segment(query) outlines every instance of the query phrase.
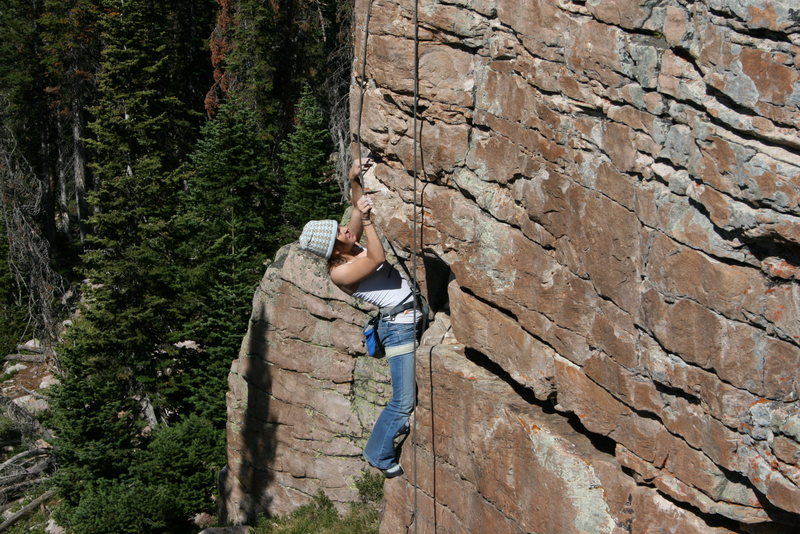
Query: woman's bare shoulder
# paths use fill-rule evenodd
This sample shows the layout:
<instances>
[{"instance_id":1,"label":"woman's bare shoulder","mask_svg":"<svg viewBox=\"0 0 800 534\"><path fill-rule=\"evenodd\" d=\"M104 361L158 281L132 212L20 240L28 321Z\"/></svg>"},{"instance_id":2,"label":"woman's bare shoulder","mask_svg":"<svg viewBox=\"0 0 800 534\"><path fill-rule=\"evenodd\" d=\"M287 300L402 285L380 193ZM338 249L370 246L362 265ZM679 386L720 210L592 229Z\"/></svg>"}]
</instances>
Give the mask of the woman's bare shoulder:
<instances>
[{"instance_id":1,"label":"woman's bare shoulder","mask_svg":"<svg viewBox=\"0 0 800 534\"><path fill-rule=\"evenodd\" d=\"M357 284L346 285L342 283L342 278L346 278L346 272L347 270L354 260L348 261L343 258L335 258L328 263L328 272L333 283L343 291L349 295L353 293ZM341 272L343 268L345 272Z\"/></svg>"},{"instance_id":2,"label":"woman's bare shoulder","mask_svg":"<svg viewBox=\"0 0 800 534\"><path fill-rule=\"evenodd\" d=\"M335 258L331 258L328 263L328 268L329 272L333 269L338 266L347 264L347 260L345 258L341 257L337 257Z\"/></svg>"}]
</instances>

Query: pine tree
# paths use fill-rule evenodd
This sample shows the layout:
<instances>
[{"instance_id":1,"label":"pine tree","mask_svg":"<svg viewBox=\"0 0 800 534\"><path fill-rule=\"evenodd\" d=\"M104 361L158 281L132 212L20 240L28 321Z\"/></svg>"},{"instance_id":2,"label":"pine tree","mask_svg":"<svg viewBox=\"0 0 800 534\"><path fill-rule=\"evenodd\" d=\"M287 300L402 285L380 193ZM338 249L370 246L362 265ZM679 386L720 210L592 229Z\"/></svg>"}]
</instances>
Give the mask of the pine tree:
<instances>
[{"instance_id":1,"label":"pine tree","mask_svg":"<svg viewBox=\"0 0 800 534\"><path fill-rule=\"evenodd\" d=\"M96 154L93 167L100 182L98 189L90 198L98 210L90 220L93 232L88 241L91 248L84 256L87 277L96 285L84 318L97 327L93 353L103 355L109 368L129 379L130 395L147 395L150 402L158 403L155 378L163 364L163 346L174 319L171 259L172 248L168 234L168 222L176 207L179 185L172 170L176 165L177 147L170 135L173 120L179 122L185 114L177 97L163 88L172 75L170 68L174 60L167 52L172 13L158 3L135 0L123 2L107 0L103 4L106 11L100 21L104 39L100 71L97 76L99 89L98 104L92 110L95 120L90 124L94 137L89 141Z\"/></svg>"},{"instance_id":2,"label":"pine tree","mask_svg":"<svg viewBox=\"0 0 800 534\"><path fill-rule=\"evenodd\" d=\"M23 12L19 45L0 47L1 58L13 62L15 50L32 50L32 63L0 66L0 86L14 77L16 103L41 102L34 109L46 119L42 134L21 110L14 119L31 138L32 156L52 130L61 136L42 160L42 177L56 172L75 150L68 144L85 138L91 176L86 185L90 216L79 274L90 281L83 286L85 304L58 353L64 373L51 403L59 466L56 483L62 497L62 522L77 532L184 532L188 513L210 509L213 475L223 462L226 375L245 332L253 291L263 272L263 264L286 238L284 219L290 220L293 236L307 219L338 216L339 190L328 180L330 147L318 104L308 88L298 102L302 78L312 78L317 95L331 65L326 62L334 27L328 25L339 1L309 5L293 0L236 0L234 43L223 65L233 81L220 110L201 130L203 97L211 82L206 40L211 32L215 0L78 0L31 2L9 0L13 9L0 11L0 20ZM198 342L198 349L184 348L189 340ZM0 249L0 287L3 282Z\"/></svg>"},{"instance_id":3,"label":"pine tree","mask_svg":"<svg viewBox=\"0 0 800 534\"><path fill-rule=\"evenodd\" d=\"M170 403L175 386L174 369L181 364L177 350L173 345L180 323L174 238L171 225L182 184L176 170L194 136L192 108L180 99L186 90L178 79L186 66L181 50L203 53L201 42L211 28L193 30L196 42L177 45L172 40L187 19L196 24L205 19L192 15L195 6L189 1L168 3L140 0L104 0L99 24L103 38L99 72L97 104L92 110L90 145L94 155L93 171L99 183L97 191L89 197L97 209L90 222L92 232L87 239L88 250L83 256L85 276L90 280L86 303L60 351L63 382L54 394L53 411L60 467L56 481L64 502L65 523L78 522L99 484L112 487L129 483L132 469L158 426L178 421L182 415ZM202 94L195 104L202 105Z\"/></svg>"},{"instance_id":4,"label":"pine tree","mask_svg":"<svg viewBox=\"0 0 800 534\"><path fill-rule=\"evenodd\" d=\"M221 105L215 118L204 127L186 181L185 211L179 223L185 236L184 245L180 250L185 263L184 297L180 300L188 305L185 337L199 343L202 350L187 354L186 367L181 376L185 382L180 389L191 392L186 399L191 404L190 408L222 426L225 414L224 400L228 367L237 354L241 339L246 330L253 290L262 274L264 260L277 250L276 231L278 225L279 201L265 142L259 137L256 120L241 100L233 98Z\"/></svg>"},{"instance_id":5,"label":"pine tree","mask_svg":"<svg viewBox=\"0 0 800 534\"><path fill-rule=\"evenodd\" d=\"M55 239L55 226L54 198L57 158L53 157L54 118L47 111L44 77L40 66L41 56L41 37L37 22L42 7L41 3L21 0L7 0L0 11L0 29L4 38L0 41L0 113L2 121L18 144L19 158L30 163L37 181L43 185L36 200L42 206L37 222L49 242L53 243Z\"/></svg>"},{"instance_id":6,"label":"pine tree","mask_svg":"<svg viewBox=\"0 0 800 534\"><path fill-rule=\"evenodd\" d=\"M77 250L86 237L86 220L89 214L86 193L91 187L91 178L88 167L88 156L84 140L87 133L87 107L94 105L96 93L95 74L99 57L100 37L98 23L100 8L98 0L46 0L38 24L41 29L42 48L41 52L49 115L53 116L57 132L52 150L57 158L57 217L61 232L68 239L77 233L78 247L72 242L61 248Z\"/></svg>"},{"instance_id":7,"label":"pine tree","mask_svg":"<svg viewBox=\"0 0 800 534\"><path fill-rule=\"evenodd\" d=\"M71 531L83 534L109 534L182 533L197 532L188 519L200 511L208 509L219 465L218 459L225 442L223 432L212 427L210 422L192 415L171 427L159 427L147 448L137 453L129 475L119 481L100 479L87 481L83 498L70 515Z\"/></svg>"},{"instance_id":8,"label":"pine tree","mask_svg":"<svg viewBox=\"0 0 800 534\"><path fill-rule=\"evenodd\" d=\"M349 65L349 58L334 62L330 61L331 53L340 46L339 31L348 2L341 0L322 2L304 2L296 0L238 0L235 4L233 30L225 32L232 40L227 53L218 65L218 77L224 77L227 84L255 113L259 130L265 141L279 142L292 127L293 105L302 91L304 82L319 88L332 77L340 77L340 64ZM219 26L221 32L227 28Z\"/></svg>"},{"instance_id":9,"label":"pine tree","mask_svg":"<svg viewBox=\"0 0 800 534\"><path fill-rule=\"evenodd\" d=\"M280 157L283 163L284 182L284 198L282 210L285 222L285 237L289 240L296 238L308 220L338 218L341 212L341 192L331 176L332 168L329 162L331 144L327 129L316 99L308 86L306 86L296 107L296 125L294 130L281 145Z\"/></svg>"},{"instance_id":10,"label":"pine tree","mask_svg":"<svg viewBox=\"0 0 800 534\"><path fill-rule=\"evenodd\" d=\"M39 44L36 22L39 13L35 2L23 0L5 0L0 11L0 27L3 37L0 42L0 114L3 120L3 125L10 129L15 138L19 143L24 157L31 162L38 153L43 110L40 75L37 63L39 58L38 52Z\"/></svg>"},{"instance_id":11,"label":"pine tree","mask_svg":"<svg viewBox=\"0 0 800 534\"><path fill-rule=\"evenodd\" d=\"M275 88L275 71L279 62L289 58L279 58L278 53L279 43L289 30L283 22L283 0L272 2L264 2L260 0L237 0L234 18L234 28L231 33L234 44L224 63L223 70L227 72L232 80L230 84L231 91L236 94L236 99L248 107L255 117L259 136L266 142L274 142L280 136L283 112L280 102L280 95Z\"/></svg>"},{"instance_id":12,"label":"pine tree","mask_svg":"<svg viewBox=\"0 0 800 534\"><path fill-rule=\"evenodd\" d=\"M331 126L329 135L336 140L336 151L343 152L349 150L347 97L350 82L351 44L350 21L352 17L352 7L349 1L301 2L294 0L276 0L268 2L257 0L220 0L220 15L212 39L213 58L217 83L207 95L207 108L213 112L220 98L232 92L245 102L257 118L258 132L264 141L270 143L270 153L277 153L284 138L294 128L294 108L306 84L312 87ZM347 163L341 157L339 171L346 171ZM279 161L275 160L276 171L280 176Z\"/></svg>"}]
</instances>

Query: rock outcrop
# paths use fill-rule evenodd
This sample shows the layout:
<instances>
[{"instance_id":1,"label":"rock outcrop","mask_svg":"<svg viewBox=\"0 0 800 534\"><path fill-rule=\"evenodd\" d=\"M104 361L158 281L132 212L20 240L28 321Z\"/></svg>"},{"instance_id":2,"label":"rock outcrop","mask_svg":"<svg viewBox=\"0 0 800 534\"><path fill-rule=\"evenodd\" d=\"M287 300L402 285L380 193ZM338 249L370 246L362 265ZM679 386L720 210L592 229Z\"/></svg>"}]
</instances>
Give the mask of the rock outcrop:
<instances>
[{"instance_id":1,"label":"rock outcrop","mask_svg":"<svg viewBox=\"0 0 800 534\"><path fill-rule=\"evenodd\" d=\"M254 523L259 514L284 514L307 502L321 489L339 506L358 499L354 483L366 466L360 455L372 424L377 416L378 404L389 389L389 380L380 360L362 357L361 328L366 316L354 301L329 283L323 263L303 253L295 245L283 248L268 269L254 297L251 321L238 359L234 361L229 377L228 408L228 464L222 476L221 491L226 519L233 523Z\"/></svg>"},{"instance_id":2,"label":"rock outcrop","mask_svg":"<svg viewBox=\"0 0 800 534\"><path fill-rule=\"evenodd\" d=\"M617 0L419 0L420 173L418 181L420 276L437 314L418 354L419 404L416 440L404 446L403 461L409 476L387 482L383 533L403 532L415 525L423 532L561 533L576 532L788 532L800 522L800 409L798 404L800 349L800 10L791 0L665 0L630 3ZM386 380L379 362L357 357L363 312L326 282L323 274L290 248L269 271L256 298L251 329L231 373L228 496L230 518L244 518L258 510L279 513L302 503L321 486L339 503L355 498L351 482L364 465L357 456ZM370 178L383 234L407 252L412 249L414 32L412 1L374 0L371 10L361 136L380 163ZM363 31L368 0L356 2L357 31ZM358 107L360 90L354 85L351 101Z\"/></svg>"}]
</instances>

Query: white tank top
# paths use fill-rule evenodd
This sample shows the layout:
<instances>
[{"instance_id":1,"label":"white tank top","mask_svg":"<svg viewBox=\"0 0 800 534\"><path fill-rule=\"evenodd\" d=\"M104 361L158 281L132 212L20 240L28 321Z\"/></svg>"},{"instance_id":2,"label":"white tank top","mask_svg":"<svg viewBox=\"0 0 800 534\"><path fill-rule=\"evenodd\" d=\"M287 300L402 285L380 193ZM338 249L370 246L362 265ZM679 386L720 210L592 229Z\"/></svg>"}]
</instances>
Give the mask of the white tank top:
<instances>
[{"instance_id":1,"label":"white tank top","mask_svg":"<svg viewBox=\"0 0 800 534\"><path fill-rule=\"evenodd\" d=\"M373 272L360 282L353 296L381 308L393 307L405 302L412 298L412 294L409 283L390 263L384 262ZM413 308L396 315L393 322L402 323L411 323L414 319Z\"/></svg>"}]
</instances>

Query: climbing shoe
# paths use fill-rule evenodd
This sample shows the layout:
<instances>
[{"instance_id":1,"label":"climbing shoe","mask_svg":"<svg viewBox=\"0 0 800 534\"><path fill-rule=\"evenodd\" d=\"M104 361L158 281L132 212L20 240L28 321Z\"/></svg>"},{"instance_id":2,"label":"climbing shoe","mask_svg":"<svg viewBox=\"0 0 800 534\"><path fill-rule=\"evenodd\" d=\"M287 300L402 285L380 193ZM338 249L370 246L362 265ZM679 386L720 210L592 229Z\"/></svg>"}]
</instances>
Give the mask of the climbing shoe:
<instances>
[{"instance_id":1,"label":"climbing shoe","mask_svg":"<svg viewBox=\"0 0 800 534\"><path fill-rule=\"evenodd\" d=\"M393 443L396 450L399 450L405 440L408 436L410 432L410 426L408 422L400 429L400 430L393 440Z\"/></svg>"},{"instance_id":2,"label":"climbing shoe","mask_svg":"<svg viewBox=\"0 0 800 534\"><path fill-rule=\"evenodd\" d=\"M387 469L381 470L385 478L393 478L404 474L404 471L400 465L401 464L397 464Z\"/></svg>"}]
</instances>

